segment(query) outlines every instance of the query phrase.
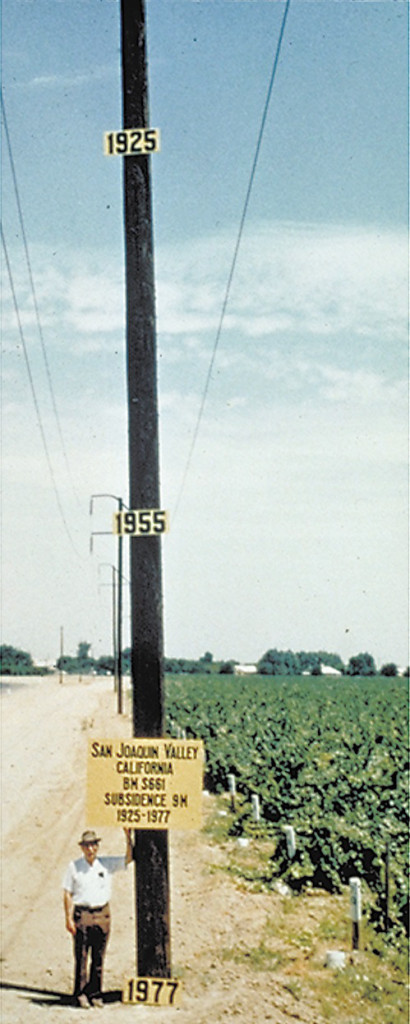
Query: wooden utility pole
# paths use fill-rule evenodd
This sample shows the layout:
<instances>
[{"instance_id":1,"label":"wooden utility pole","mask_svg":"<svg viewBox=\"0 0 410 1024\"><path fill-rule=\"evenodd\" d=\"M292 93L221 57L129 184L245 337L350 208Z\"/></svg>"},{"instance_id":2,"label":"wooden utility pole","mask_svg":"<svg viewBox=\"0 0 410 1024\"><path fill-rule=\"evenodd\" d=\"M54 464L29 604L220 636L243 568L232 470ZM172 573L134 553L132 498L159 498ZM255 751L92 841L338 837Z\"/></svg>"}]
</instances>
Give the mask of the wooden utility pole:
<instances>
[{"instance_id":1,"label":"wooden utility pole","mask_svg":"<svg viewBox=\"0 0 410 1024\"><path fill-rule=\"evenodd\" d=\"M63 680L63 674L62 661L64 654L64 629L62 625L60 628L60 664L59 679L59 683L62 684Z\"/></svg>"},{"instance_id":2,"label":"wooden utility pole","mask_svg":"<svg viewBox=\"0 0 410 1024\"><path fill-rule=\"evenodd\" d=\"M160 509L154 273L149 155L129 156L124 159L125 231L126 243L128 411L129 424L130 509ZM135 737L160 737L164 732L162 592L160 537L130 538L131 594L131 627L133 707L133 731ZM168 835L166 831L136 830L137 973L144 977L170 977ZM123 87L123 127L132 129L149 128L144 3L140 0L121 0Z\"/></svg>"}]
</instances>

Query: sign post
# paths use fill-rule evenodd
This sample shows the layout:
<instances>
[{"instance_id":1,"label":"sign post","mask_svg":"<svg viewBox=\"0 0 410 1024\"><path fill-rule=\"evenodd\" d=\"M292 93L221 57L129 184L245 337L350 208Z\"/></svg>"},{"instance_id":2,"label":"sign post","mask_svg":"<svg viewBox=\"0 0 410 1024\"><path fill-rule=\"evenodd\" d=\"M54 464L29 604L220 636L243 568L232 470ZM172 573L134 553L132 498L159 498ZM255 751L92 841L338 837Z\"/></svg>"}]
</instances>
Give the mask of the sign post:
<instances>
[{"instance_id":1,"label":"sign post","mask_svg":"<svg viewBox=\"0 0 410 1024\"><path fill-rule=\"evenodd\" d=\"M149 153L145 151L135 152L130 147L124 157L124 210L126 255L128 408L129 442L130 508L140 510L160 510L155 311L154 274ZM135 737L161 737L164 731L162 589L160 535L154 534L143 538L130 537L131 601L131 664L133 699L133 733ZM135 847L137 940L137 972L139 977L170 978L170 951L168 836L166 829L137 829ZM146 141L149 127L144 0L121 0L121 33L123 92L123 127L125 131L140 129Z\"/></svg>"}]
</instances>

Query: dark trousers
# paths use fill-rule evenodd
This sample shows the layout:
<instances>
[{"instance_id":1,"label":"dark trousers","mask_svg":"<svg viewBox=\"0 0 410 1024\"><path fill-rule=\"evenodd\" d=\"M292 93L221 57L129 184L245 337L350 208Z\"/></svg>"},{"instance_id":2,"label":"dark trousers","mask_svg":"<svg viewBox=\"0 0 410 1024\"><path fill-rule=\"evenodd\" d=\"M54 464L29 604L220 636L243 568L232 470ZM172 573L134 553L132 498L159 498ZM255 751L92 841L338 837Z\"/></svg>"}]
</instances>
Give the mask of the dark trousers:
<instances>
[{"instance_id":1,"label":"dark trousers","mask_svg":"<svg viewBox=\"0 0 410 1024\"><path fill-rule=\"evenodd\" d=\"M76 932L74 939L75 972L74 995L78 996L84 993L91 998L101 997L102 988L103 961L110 930L110 911L108 903L104 907L93 910L76 906L74 910L74 919L76 926ZM88 979L88 963L89 953L91 957L90 972Z\"/></svg>"}]
</instances>

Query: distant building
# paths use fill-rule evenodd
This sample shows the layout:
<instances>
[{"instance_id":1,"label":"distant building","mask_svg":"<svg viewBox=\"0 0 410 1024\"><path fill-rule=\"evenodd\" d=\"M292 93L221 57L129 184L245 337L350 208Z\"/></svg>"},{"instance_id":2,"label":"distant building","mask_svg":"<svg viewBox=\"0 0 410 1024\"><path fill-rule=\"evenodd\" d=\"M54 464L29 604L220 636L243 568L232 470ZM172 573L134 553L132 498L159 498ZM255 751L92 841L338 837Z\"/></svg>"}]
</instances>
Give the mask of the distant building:
<instances>
[{"instance_id":1,"label":"distant building","mask_svg":"<svg viewBox=\"0 0 410 1024\"><path fill-rule=\"evenodd\" d=\"M342 676L342 672L332 666L327 666L329 665L322 664L321 667L321 673L324 675L338 676Z\"/></svg>"},{"instance_id":2,"label":"distant building","mask_svg":"<svg viewBox=\"0 0 410 1024\"><path fill-rule=\"evenodd\" d=\"M234 664L234 674L240 676L256 674L257 673L257 669L256 665L252 664Z\"/></svg>"}]
</instances>

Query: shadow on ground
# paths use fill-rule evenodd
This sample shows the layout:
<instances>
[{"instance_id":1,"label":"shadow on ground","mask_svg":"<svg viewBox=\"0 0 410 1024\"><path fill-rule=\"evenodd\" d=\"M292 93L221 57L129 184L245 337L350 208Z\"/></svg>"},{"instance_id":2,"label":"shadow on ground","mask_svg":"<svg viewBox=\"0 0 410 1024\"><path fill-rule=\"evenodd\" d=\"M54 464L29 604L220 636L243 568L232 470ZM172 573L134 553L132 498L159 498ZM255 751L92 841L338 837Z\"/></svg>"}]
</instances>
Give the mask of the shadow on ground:
<instances>
[{"instance_id":1,"label":"shadow on ground","mask_svg":"<svg viewBox=\"0 0 410 1024\"><path fill-rule=\"evenodd\" d=\"M0 989L28 994L30 1000L33 1004L45 1007L66 1006L74 1006L73 995L45 988L36 988L35 986L25 985L9 982L0 982ZM122 995L121 990L115 990L104 993L103 1000L105 1004L110 1004L116 1002L121 1001Z\"/></svg>"}]
</instances>

